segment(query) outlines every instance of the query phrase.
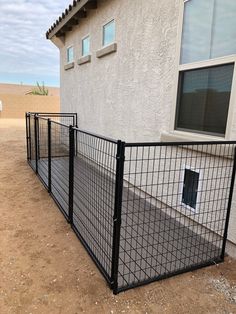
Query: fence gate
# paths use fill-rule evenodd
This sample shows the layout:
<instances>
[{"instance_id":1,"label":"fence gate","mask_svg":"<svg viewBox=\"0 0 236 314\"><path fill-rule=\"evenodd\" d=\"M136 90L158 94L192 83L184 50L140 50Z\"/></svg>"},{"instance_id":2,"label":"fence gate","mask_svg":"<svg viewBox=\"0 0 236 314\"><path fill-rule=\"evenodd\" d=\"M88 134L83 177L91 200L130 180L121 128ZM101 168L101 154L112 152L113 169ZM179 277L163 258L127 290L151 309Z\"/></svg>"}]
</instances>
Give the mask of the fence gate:
<instances>
[{"instance_id":1,"label":"fence gate","mask_svg":"<svg viewBox=\"0 0 236 314\"><path fill-rule=\"evenodd\" d=\"M69 220L69 126L65 124L60 123L56 121L51 121L50 126L50 140L51 146L50 159L50 166L51 190L50 188L51 194L65 216Z\"/></svg>"},{"instance_id":2,"label":"fence gate","mask_svg":"<svg viewBox=\"0 0 236 314\"><path fill-rule=\"evenodd\" d=\"M37 168L38 174L40 177L46 188L48 188L48 129L48 121L46 118L42 117L36 117L37 133Z\"/></svg>"},{"instance_id":3,"label":"fence gate","mask_svg":"<svg viewBox=\"0 0 236 314\"><path fill-rule=\"evenodd\" d=\"M35 127L36 129L35 115L31 114L26 114L26 125L27 147L27 157L28 161L32 168L36 171L36 148Z\"/></svg>"},{"instance_id":4,"label":"fence gate","mask_svg":"<svg viewBox=\"0 0 236 314\"><path fill-rule=\"evenodd\" d=\"M235 176L236 160L236 141L143 143L128 143L91 133L77 128L77 114L60 114L26 113L27 158L30 165L38 175L103 275L115 294L122 291L157 280L216 263L222 262L224 258Z\"/></svg>"}]
</instances>

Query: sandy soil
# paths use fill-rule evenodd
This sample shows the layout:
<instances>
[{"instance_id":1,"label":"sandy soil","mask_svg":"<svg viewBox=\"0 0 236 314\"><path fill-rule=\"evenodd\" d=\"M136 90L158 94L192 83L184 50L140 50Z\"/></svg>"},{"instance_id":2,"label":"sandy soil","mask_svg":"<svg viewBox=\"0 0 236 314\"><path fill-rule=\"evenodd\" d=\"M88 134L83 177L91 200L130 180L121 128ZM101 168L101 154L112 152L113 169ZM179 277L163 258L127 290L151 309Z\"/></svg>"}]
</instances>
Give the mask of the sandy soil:
<instances>
[{"instance_id":1,"label":"sandy soil","mask_svg":"<svg viewBox=\"0 0 236 314\"><path fill-rule=\"evenodd\" d=\"M40 182L26 162L24 121L18 120L0 120L0 263L0 314L11 313L64 313L74 314L79 313L149 313L215 313L236 313L236 261L228 258L224 264L203 269L161 281L114 296L105 281L46 191Z\"/></svg>"}]
</instances>

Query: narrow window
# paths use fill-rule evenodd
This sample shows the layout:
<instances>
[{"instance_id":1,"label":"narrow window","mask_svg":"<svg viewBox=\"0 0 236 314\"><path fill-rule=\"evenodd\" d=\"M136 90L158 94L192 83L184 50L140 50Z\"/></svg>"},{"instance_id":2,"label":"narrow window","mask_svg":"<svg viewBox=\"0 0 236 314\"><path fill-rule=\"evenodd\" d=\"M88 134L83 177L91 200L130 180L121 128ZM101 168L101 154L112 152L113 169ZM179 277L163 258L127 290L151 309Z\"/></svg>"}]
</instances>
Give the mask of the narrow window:
<instances>
[{"instance_id":1,"label":"narrow window","mask_svg":"<svg viewBox=\"0 0 236 314\"><path fill-rule=\"evenodd\" d=\"M197 196L199 180L199 173L191 170L189 169L185 169L184 179L184 183L182 195L182 202L187 205L194 209L196 209Z\"/></svg>"},{"instance_id":2,"label":"narrow window","mask_svg":"<svg viewBox=\"0 0 236 314\"><path fill-rule=\"evenodd\" d=\"M82 56L86 56L90 54L90 36L85 37L82 41Z\"/></svg>"},{"instance_id":3,"label":"narrow window","mask_svg":"<svg viewBox=\"0 0 236 314\"><path fill-rule=\"evenodd\" d=\"M70 63L74 61L74 55L73 46L69 47L67 49L67 63Z\"/></svg>"},{"instance_id":4,"label":"narrow window","mask_svg":"<svg viewBox=\"0 0 236 314\"><path fill-rule=\"evenodd\" d=\"M103 46L106 46L114 42L115 40L115 22L113 19L112 21L103 26Z\"/></svg>"},{"instance_id":5,"label":"narrow window","mask_svg":"<svg viewBox=\"0 0 236 314\"><path fill-rule=\"evenodd\" d=\"M224 137L223 136L225 135L228 113L231 91L232 81L234 68L234 64L228 64L219 66L183 71L180 72L178 95L176 118L176 123L175 128L178 130L201 133L205 133Z\"/></svg>"}]
</instances>

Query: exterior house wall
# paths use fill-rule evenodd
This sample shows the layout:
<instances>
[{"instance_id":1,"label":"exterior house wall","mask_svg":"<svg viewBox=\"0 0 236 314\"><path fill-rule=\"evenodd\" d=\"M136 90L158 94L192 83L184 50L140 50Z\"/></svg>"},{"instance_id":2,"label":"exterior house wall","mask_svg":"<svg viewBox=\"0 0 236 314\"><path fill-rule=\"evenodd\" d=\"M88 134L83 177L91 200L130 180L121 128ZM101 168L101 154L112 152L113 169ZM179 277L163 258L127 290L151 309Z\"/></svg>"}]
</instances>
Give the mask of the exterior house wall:
<instances>
[{"instance_id":1,"label":"exterior house wall","mask_svg":"<svg viewBox=\"0 0 236 314\"><path fill-rule=\"evenodd\" d=\"M194 231L195 229L200 230L200 226L202 227L201 236L205 235L206 239L217 238L216 235L224 236L225 221L232 173L234 152L233 145L214 145L210 147L198 145L195 146L162 146L158 147L152 146L136 148L126 148L126 154L124 174L125 186L129 186L131 190L135 190L138 199L142 193L143 194L141 198L156 206L177 220L184 222L187 217L188 219L184 224ZM182 202L182 196L184 176L185 169L190 169L199 173L199 180L196 209L191 208ZM236 235L232 231L232 236ZM145 208L148 208L148 203Z\"/></svg>"},{"instance_id":2,"label":"exterior house wall","mask_svg":"<svg viewBox=\"0 0 236 314\"><path fill-rule=\"evenodd\" d=\"M229 230L228 239L234 243L235 245L236 243L236 183L234 186L234 190L232 202L231 213L229 224ZM236 258L236 251L234 254Z\"/></svg>"},{"instance_id":3,"label":"exterior house wall","mask_svg":"<svg viewBox=\"0 0 236 314\"><path fill-rule=\"evenodd\" d=\"M138 0L134 1L116 0L103 0L98 2L98 10L89 12L89 16L70 32L66 36L65 46L61 50L61 107L63 111L78 111L80 127L109 136L123 139L127 141L142 140L150 141L159 139L161 131L165 130L169 122L170 111L174 86L172 78L176 70L175 61L179 0L174 0L157 1L153 0L145 1ZM75 63L81 55L81 38L88 34L91 34L91 48L92 58L91 63L80 65L75 64L75 68L65 71L64 67L66 58L66 47L74 44ZM102 25L114 18L116 25L116 32L117 52L106 56L100 59L96 58L96 51L102 47Z\"/></svg>"},{"instance_id":4,"label":"exterior house wall","mask_svg":"<svg viewBox=\"0 0 236 314\"><path fill-rule=\"evenodd\" d=\"M164 132L169 132L174 98L176 91L176 77L179 65L176 57L179 53L179 42L178 25L180 16L182 12L182 0L163 0L159 1L153 0L146 1L138 0L133 1L119 0L101 0L98 4L98 10L90 11L88 17L66 34L65 45L60 49L61 75L61 111L67 112L74 111L78 113L79 127L100 134L129 142L142 141L160 141ZM102 58L96 58L96 51L102 47L102 25L115 18L117 51ZM81 56L81 39L90 33L91 38L91 62L78 66L77 61ZM236 244L236 195L233 202L229 233L229 240ZM66 63L66 48L74 45L75 67L67 71L63 70ZM231 138L235 138L236 120L234 115Z\"/></svg>"}]
</instances>

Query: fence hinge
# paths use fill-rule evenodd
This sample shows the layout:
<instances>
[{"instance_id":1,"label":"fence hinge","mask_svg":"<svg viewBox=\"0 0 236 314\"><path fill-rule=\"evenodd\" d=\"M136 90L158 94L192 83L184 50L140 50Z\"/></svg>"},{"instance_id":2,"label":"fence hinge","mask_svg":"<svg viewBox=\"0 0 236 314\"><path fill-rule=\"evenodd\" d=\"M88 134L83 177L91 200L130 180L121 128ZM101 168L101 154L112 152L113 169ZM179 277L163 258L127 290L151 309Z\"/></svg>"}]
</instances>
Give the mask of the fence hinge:
<instances>
[{"instance_id":1,"label":"fence hinge","mask_svg":"<svg viewBox=\"0 0 236 314\"><path fill-rule=\"evenodd\" d=\"M114 285L114 284L114 280L110 282L112 289Z\"/></svg>"},{"instance_id":2,"label":"fence hinge","mask_svg":"<svg viewBox=\"0 0 236 314\"><path fill-rule=\"evenodd\" d=\"M120 160L124 161L125 160L125 156L122 156L116 155L116 160Z\"/></svg>"},{"instance_id":3,"label":"fence hinge","mask_svg":"<svg viewBox=\"0 0 236 314\"><path fill-rule=\"evenodd\" d=\"M113 222L118 224L121 225L121 221L123 221L121 219L117 217L113 217Z\"/></svg>"}]
</instances>

